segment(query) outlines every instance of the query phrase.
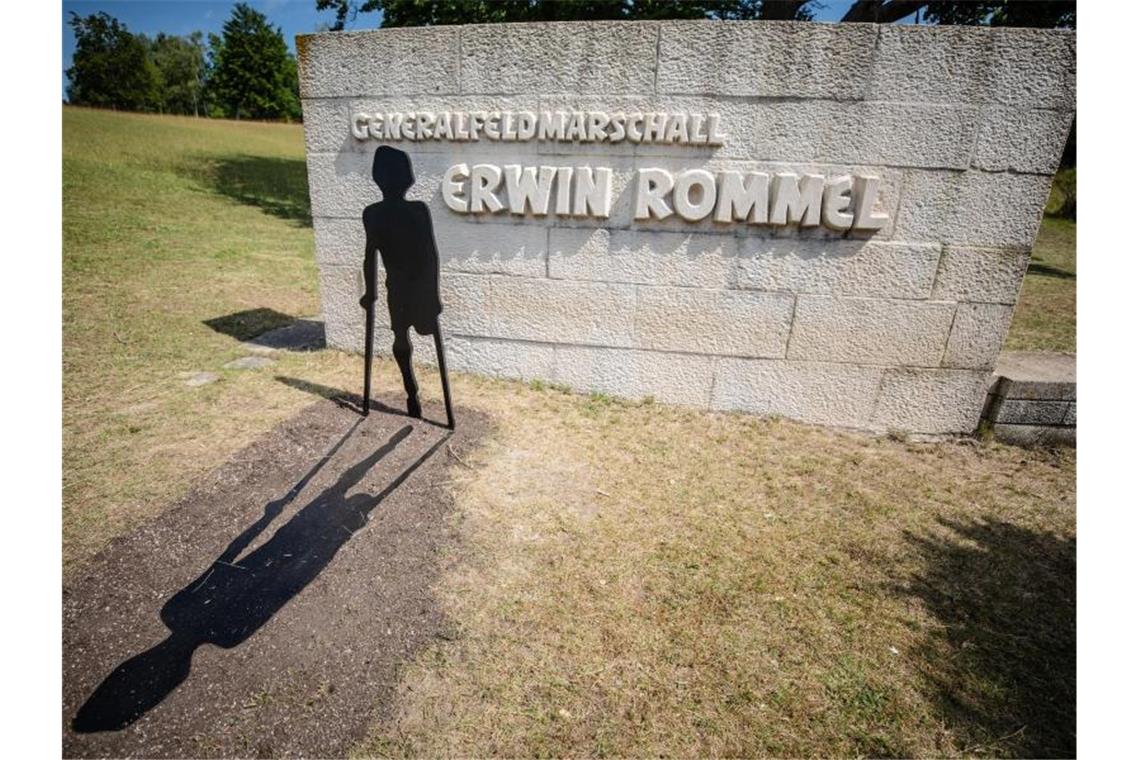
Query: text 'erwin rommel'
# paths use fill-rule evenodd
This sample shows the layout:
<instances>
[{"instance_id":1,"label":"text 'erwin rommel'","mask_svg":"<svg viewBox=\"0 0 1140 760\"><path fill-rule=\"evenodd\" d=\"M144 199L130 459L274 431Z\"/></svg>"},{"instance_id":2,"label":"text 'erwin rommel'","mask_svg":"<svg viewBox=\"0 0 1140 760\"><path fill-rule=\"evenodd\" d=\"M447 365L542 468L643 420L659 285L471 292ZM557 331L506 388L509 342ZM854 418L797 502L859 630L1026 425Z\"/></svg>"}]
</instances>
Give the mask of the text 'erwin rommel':
<instances>
[{"instance_id":1,"label":"text 'erwin rommel'","mask_svg":"<svg viewBox=\"0 0 1140 760\"><path fill-rule=\"evenodd\" d=\"M633 199L634 220L663 219L675 215L693 223L710 217L717 222L742 222L759 225L814 227L822 225L835 230L879 230L890 218L875 210L880 181L877 176L847 174L829 177L817 174L775 173L690 169L675 173L654 167L637 171ZM549 215L553 199L553 214L561 216L609 218L612 204L613 170L605 167L530 166L459 163L447 168L440 187L444 202L454 212L469 214Z\"/></svg>"}]
</instances>

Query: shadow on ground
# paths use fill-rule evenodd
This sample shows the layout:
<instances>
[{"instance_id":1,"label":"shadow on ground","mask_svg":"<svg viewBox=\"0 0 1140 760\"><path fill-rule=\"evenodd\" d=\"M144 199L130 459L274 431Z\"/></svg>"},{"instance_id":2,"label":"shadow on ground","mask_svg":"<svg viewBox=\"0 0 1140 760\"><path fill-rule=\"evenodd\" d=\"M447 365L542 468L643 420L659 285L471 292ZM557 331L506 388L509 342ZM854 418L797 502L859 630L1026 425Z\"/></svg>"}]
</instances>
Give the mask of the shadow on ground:
<instances>
[{"instance_id":1,"label":"shadow on ground","mask_svg":"<svg viewBox=\"0 0 1140 760\"><path fill-rule=\"evenodd\" d=\"M344 390L296 378L277 375L274 379L290 387L331 401L343 408L359 412L362 407L362 395ZM434 426L446 428L446 423L435 418L441 416L436 408L439 404L429 403L424 408L423 422ZM370 410L396 415L405 415L404 411L391 404L385 403L374 396L370 401ZM386 395L387 400L398 403L398 396Z\"/></svg>"},{"instance_id":2,"label":"shadow on ground","mask_svg":"<svg viewBox=\"0 0 1140 760\"><path fill-rule=\"evenodd\" d=\"M1028 273L1047 277L1067 280L1076 279L1076 274L1047 264L1032 260L1028 267Z\"/></svg>"},{"instance_id":3,"label":"shadow on ground","mask_svg":"<svg viewBox=\"0 0 1140 760\"><path fill-rule=\"evenodd\" d=\"M378 492L348 494L374 466L396 449L414 431L411 425L403 425L370 454L348 468L288 520L268 540L244 556L240 556L260 534L264 532L357 430L359 420L335 443L325 456L286 493L265 505L263 515L239 534L203 572L164 604L159 615L171 633L162 642L120 664L102 682L80 708L71 726L77 732L116 731L125 728L165 699L189 675L194 652L205 643L229 650L243 643L318 576L356 532L367 525L369 514L440 448L451 436L445 433Z\"/></svg>"},{"instance_id":4,"label":"shadow on ground","mask_svg":"<svg viewBox=\"0 0 1140 760\"><path fill-rule=\"evenodd\" d=\"M229 336L241 341L246 341L261 335L269 331L281 328L289 325L296 321L296 317L268 308L255 308L205 320L202 323L215 331Z\"/></svg>"},{"instance_id":5,"label":"shadow on ground","mask_svg":"<svg viewBox=\"0 0 1140 760\"><path fill-rule=\"evenodd\" d=\"M243 204L259 208L269 214L295 223L299 226L312 227L306 165L304 159L242 155L232 155L215 160L203 168L195 168L194 173L197 179L215 192Z\"/></svg>"},{"instance_id":6,"label":"shadow on ground","mask_svg":"<svg viewBox=\"0 0 1140 760\"><path fill-rule=\"evenodd\" d=\"M931 701L949 727L970 743L964 754L1025 757L1075 757L1076 750L1076 542L999 521L961 522L942 520L949 534L936 537L908 535L925 566L903 592L919 599L941 624L940 633L921 646L920 661L939 662L939 668L927 673ZM947 656L954 665L946 669Z\"/></svg>"},{"instance_id":7,"label":"shadow on ground","mask_svg":"<svg viewBox=\"0 0 1140 760\"><path fill-rule=\"evenodd\" d=\"M456 537L448 517L453 508L452 461L468 455L484 436L489 420L463 408L455 432L402 414L374 413L365 418L349 408L320 399L236 453L227 463L197 480L184 497L98 554L63 587L63 755L67 757L342 757L364 737L368 727L395 715L400 669L440 635L453 635L434 591L446 549Z\"/></svg>"},{"instance_id":8,"label":"shadow on ground","mask_svg":"<svg viewBox=\"0 0 1140 760\"><path fill-rule=\"evenodd\" d=\"M202 323L219 333L227 335L252 346L291 351L312 351L322 349L326 346L323 322L318 319L296 318L269 308L256 308L206 320Z\"/></svg>"}]
</instances>

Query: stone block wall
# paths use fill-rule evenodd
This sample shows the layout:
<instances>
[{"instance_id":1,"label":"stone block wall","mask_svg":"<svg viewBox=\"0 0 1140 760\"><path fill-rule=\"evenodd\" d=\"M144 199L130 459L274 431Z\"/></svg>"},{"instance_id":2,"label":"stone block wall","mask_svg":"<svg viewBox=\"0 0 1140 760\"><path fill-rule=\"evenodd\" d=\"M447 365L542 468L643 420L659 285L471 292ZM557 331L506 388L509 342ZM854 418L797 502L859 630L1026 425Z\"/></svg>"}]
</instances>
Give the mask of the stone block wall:
<instances>
[{"instance_id":1,"label":"stone block wall","mask_svg":"<svg viewBox=\"0 0 1140 760\"><path fill-rule=\"evenodd\" d=\"M322 34L297 38L308 167L327 339L332 346L354 351L362 348L362 209L381 198L370 176L371 155L382 140L358 140L350 134L350 116L359 111L530 110L717 112L726 138L720 146L553 142L394 142L412 158L417 181L408 196L429 204L438 245L450 362L456 370L565 384L573 388L722 410L740 410L853 428L933 433L970 432L976 427L1075 107L1075 36L1061 31L851 24L692 22L607 22L444 27ZM874 174L882 180L877 210L890 219L876 234L700 221L634 219L632 196L637 169L650 168ZM607 219L502 214L475 216L452 212L441 199L443 171L459 162L613 168L613 208ZM428 339L416 342L416 361L434 359Z\"/></svg>"}]
</instances>

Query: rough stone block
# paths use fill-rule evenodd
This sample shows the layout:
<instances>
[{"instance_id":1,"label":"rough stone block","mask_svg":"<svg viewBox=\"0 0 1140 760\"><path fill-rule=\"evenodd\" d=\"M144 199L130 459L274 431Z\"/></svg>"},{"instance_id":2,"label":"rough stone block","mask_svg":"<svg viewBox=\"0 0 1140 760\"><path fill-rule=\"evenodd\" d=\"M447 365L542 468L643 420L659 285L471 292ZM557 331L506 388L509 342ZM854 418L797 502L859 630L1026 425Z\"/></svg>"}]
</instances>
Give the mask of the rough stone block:
<instances>
[{"instance_id":1,"label":"rough stone block","mask_svg":"<svg viewBox=\"0 0 1140 760\"><path fill-rule=\"evenodd\" d=\"M993 373L1002 380L995 392L1004 398L1015 399L1076 401L1076 363L1074 354L1022 352L1001 352Z\"/></svg>"},{"instance_id":2,"label":"rough stone block","mask_svg":"<svg viewBox=\"0 0 1140 760\"><path fill-rule=\"evenodd\" d=\"M685 233L577 228L553 228L550 232L549 274L552 278L670 285L694 287L727 287L732 283L736 240L726 236Z\"/></svg>"},{"instance_id":3,"label":"rough stone block","mask_svg":"<svg viewBox=\"0 0 1140 760\"><path fill-rule=\"evenodd\" d=\"M639 399L650 396L661 402L704 408L708 407L715 359L705 356L607 348L572 346L557 346L555 350L554 381L581 392L599 392L630 399Z\"/></svg>"},{"instance_id":4,"label":"rough stone block","mask_svg":"<svg viewBox=\"0 0 1140 760\"><path fill-rule=\"evenodd\" d=\"M946 367L970 369L992 369L1000 351L1013 314L1013 306L963 303L958 305L942 363Z\"/></svg>"},{"instance_id":5,"label":"rough stone block","mask_svg":"<svg viewBox=\"0 0 1140 760\"><path fill-rule=\"evenodd\" d=\"M322 266L319 271L319 286L321 297L321 318L325 325L326 341L330 346L344 350L361 350L364 324L364 311L358 302L364 291L362 270L346 267ZM388 319L386 310L383 319Z\"/></svg>"},{"instance_id":6,"label":"rough stone block","mask_svg":"<svg viewBox=\"0 0 1140 760\"><path fill-rule=\"evenodd\" d=\"M463 51L460 80L463 93L641 93L653 91L656 66L657 29L655 23L587 22L481 25L462 27Z\"/></svg>"},{"instance_id":7,"label":"rough stone block","mask_svg":"<svg viewBox=\"0 0 1140 760\"><path fill-rule=\"evenodd\" d=\"M345 152L341 153L309 153L307 159L312 215L316 217L333 217L360 220L365 206L382 200L382 194L371 177L372 154ZM406 195L410 199L428 202L434 218L438 216L437 209L447 210L440 198L439 189L443 174L450 163L445 155L419 152L409 145L405 150L411 158L415 182Z\"/></svg>"},{"instance_id":8,"label":"rough stone block","mask_svg":"<svg viewBox=\"0 0 1140 760\"><path fill-rule=\"evenodd\" d=\"M505 228L498 225L470 223L449 213L434 218L434 231L442 272L493 273L541 277L546 275L546 228L534 225ZM366 242L362 221L350 219L316 217L314 221L318 263L340 266L362 266Z\"/></svg>"},{"instance_id":9,"label":"rough stone block","mask_svg":"<svg viewBox=\"0 0 1140 760\"><path fill-rule=\"evenodd\" d=\"M638 287L635 322L637 345L642 348L664 351L677 351L746 357L783 357L792 318L793 297L785 294L688 288L643 287Z\"/></svg>"},{"instance_id":10,"label":"rough stone block","mask_svg":"<svg viewBox=\"0 0 1140 760\"><path fill-rule=\"evenodd\" d=\"M658 92L681 94L850 99L862 99L869 78L877 31L874 25L809 24L798 22L769 22L678 21L662 23L659 55Z\"/></svg>"},{"instance_id":11,"label":"rough stone block","mask_svg":"<svg viewBox=\"0 0 1140 760\"><path fill-rule=\"evenodd\" d=\"M547 228L533 224L522 226L471 223L450 212L436 216L435 231L442 269L446 271L505 274L538 277L546 276Z\"/></svg>"},{"instance_id":12,"label":"rough stone block","mask_svg":"<svg viewBox=\"0 0 1140 760\"><path fill-rule=\"evenodd\" d=\"M912 241L927 241L978 246L1030 248L1034 243L1043 208L1051 186L1051 178L1045 176L981 172L977 171L955 172L920 170L910 170L904 185L894 232L894 239Z\"/></svg>"},{"instance_id":13,"label":"rough stone block","mask_svg":"<svg viewBox=\"0 0 1140 760\"><path fill-rule=\"evenodd\" d=\"M449 331L470 336L489 335L494 317L492 302L495 279L487 276L466 274L450 273L440 278L440 295L444 311L440 320L442 325Z\"/></svg>"},{"instance_id":14,"label":"rough stone block","mask_svg":"<svg viewBox=\"0 0 1140 760\"><path fill-rule=\"evenodd\" d=\"M943 251L933 289L933 298L940 300L972 301L982 303L1015 304L1030 255L1028 249L967 248L956 246L947 246Z\"/></svg>"},{"instance_id":15,"label":"rough stone block","mask_svg":"<svg viewBox=\"0 0 1140 760\"><path fill-rule=\"evenodd\" d=\"M932 434L971 433L976 429L986 394L988 372L943 369L886 368L871 423L875 429L907 431Z\"/></svg>"},{"instance_id":16,"label":"rough stone block","mask_svg":"<svg viewBox=\"0 0 1140 760\"><path fill-rule=\"evenodd\" d=\"M1070 426L1076 426L1077 422L1076 410L1076 402L1071 402L1067 410L1064 418L1062 424Z\"/></svg>"},{"instance_id":17,"label":"rough stone block","mask_svg":"<svg viewBox=\"0 0 1140 760\"><path fill-rule=\"evenodd\" d=\"M404 114L424 112L436 114L447 112L537 111L539 100L537 96L458 95L436 96L390 95L383 97L321 99L303 101L307 151L329 153L342 152L373 153L379 145L388 145L404 150L414 150L421 153L445 153L455 156L456 161L464 161L473 147L482 153L510 158L537 154L536 141L495 141L482 134L477 141L423 140L388 140L371 137L362 141L351 134L351 115L358 113Z\"/></svg>"},{"instance_id":18,"label":"rough stone block","mask_svg":"<svg viewBox=\"0 0 1140 760\"><path fill-rule=\"evenodd\" d=\"M1071 402L1003 399L997 406L992 416L995 423L1043 425L1063 425Z\"/></svg>"},{"instance_id":19,"label":"rough stone block","mask_svg":"<svg viewBox=\"0 0 1140 760\"><path fill-rule=\"evenodd\" d=\"M1019 28L993 28L993 66L986 94L989 100L1005 105L1051 108L1071 112L1075 106L1076 84L1076 36L1074 31Z\"/></svg>"},{"instance_id":20,"label":"rough stone block","mask_svg":"<svg viewBox=\"0 0 1140 760\"><path fill-rule=\"evenodd\" d=\"M348 99L302 99L302 115L306 154L317 152L335 152L352 148L352 143L356 142L349 133L349 114Z\"/></svg>"},{"instance_id":21,"label":"rough stone block","mask_svg":"<svg viewBox=\"0 0 1140 760\"><path fill-rule=\"evenodd\" d=\"M488 312L491 320L490 331L482 334L492 337L558 343L629 347L634 345L634 316L636 300L634 285L610 284L509 277L492 277L492 304Z\"/></svg>"},{"instance_id":22,"label":"rough stone block","mask_svg":"<svg viewBox=\"0 0 1140 760\"><path fill-rule=\"evenodd\" d=\"M615 156L648 156L687 157L700 159L719 158L755 158L757 125L762 106L754 102L694 96L658 95L647 93L634 95L593 95L559 94L541 97L540 110L559 111L599 111L612 114L656 113L718 114L719 120L717 131L725 136L723 145L685 145L630 141L590 143L546 142L538 144L538 153L559 153L593 158Z\"/></svg>"},{"instance_id":23,"label":"rough stone block","mask_svg":"<svg viewBox=\"0 0 1140 760\"><path fill-rule=\"evenodd\" d=\"M517 380L548 379L554 376L554 347L549 344L494 340L454 336L447 343L447 358L449 369L456 371Z\"/></svg>"},{"instance_id":24,"label":"rough stone block","mask_svg":"<svg viewBox=\"0 0 1140 760\"><path fill-rule=\"evenodd\" d=\"M760 105L754 123L757 128L753 158L777 161L814 161L839 164L868 163L891 166L965 169L969 165L978 119L978 107L947 104L818 101L820 100L770 102Z\"/></svg>"},{"instance_id":25,"label":"rough stone block","mask_svg":"<svg viewBox=\"0 0 1140 760\"><path fill-rule=\"evenodd\" d=\"M887 297L920 299L929 297L941 249L937 244L899 244L854 240L807 240L756 238L740 238L736 280L737 287L808 294Z\"/></svg>"},{"instance_id":26,"label":"rough stone block","mask_svg":"<svg viewBox=\"0 0 1140 760\"><path fill-rule=\"evenodd\" d=\"M999 172L1010 171L1053 175L1057 170L1068 136L1073 117L1072 113L1047 110L1033 110L1000 106L989 106L984 108L972 165L983 170Z\"/></svg>"},{"instance_id":27,"label":"rough stone block","mask_svg":"<svg viewBox=\"0 0 1140 760\"><path fill-rule=\"evenodd\" d=\"M713 409L745 411L765 415L781 416L809 423L861 428L867 426L882 373L881 368L850 365L724 358L718 360L711 405Z\"/></svg>"},{"instance_id":28,"label":"rough stone block","mask_svg":"<svg viewBox=\"0 0 1140 760\"><path fill-rule=\"evenodd\" d=\"M318 265L327 265L349 267L361 266L365 247L365 238L362 220L336 219L324 217L315 217L313 221L316 250L316 258Z\"/></svg>"},{"instance_id":29,"label":"rough stone block","mask_svg":"<svg viewBox=\"0 0 1140 760\"><path fill-rule=\"evenodd\" d=\"M1051 446L1076 446L1076 427L1045 426L1012 424L994 424L991 429L995 439L1008 444L1026 447Z\"/></svg>"},{"instance_id":30,"label":"rough stone block","mask_svg":"<svg viewBox=\"0 0 1140 760\"><path fill-rule=\"evenodd\" d=\"M948 303L870 299L844 299L814 296L798 296L787 356L788 360L825 361L877 364L900 364L920 366L936 366L940 363L953 318L955 306Z\"/></svg>"},{"instance_id":31,"label":"rough stone block","mask_svg":"<svg viewBox=\"0 0 1140 760\"><path fill-rule=\"evenodd\" d=\"M987 29L957 26L888 25L880 27L872 80L867 90L868 100L938 103L974 103L982 101L989 83L993 46L992 36Z\"/></svg>"},{"instance_id":32,"label":"rough stone block","mask_svg":"<svg viewBox=\"0 0 1140 760\"><path fill-rule=\"evenodd\" d=\"M394 28L375 31L300 35L296 39L301 98L371 95L396 93L417 94L459 92L460 27L436 26L419 28Z\"/></svg>"}]
</instances>

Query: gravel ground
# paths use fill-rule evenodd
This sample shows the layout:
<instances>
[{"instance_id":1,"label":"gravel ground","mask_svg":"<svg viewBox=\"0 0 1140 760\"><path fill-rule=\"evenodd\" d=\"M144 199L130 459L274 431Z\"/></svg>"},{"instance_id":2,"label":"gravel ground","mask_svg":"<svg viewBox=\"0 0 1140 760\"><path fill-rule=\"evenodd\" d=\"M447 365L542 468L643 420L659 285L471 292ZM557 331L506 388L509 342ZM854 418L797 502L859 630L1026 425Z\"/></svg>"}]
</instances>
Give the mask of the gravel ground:
<instances>
[{"instance_id":1,"label":"gravel ground","mask_svg":"<svg viewBox=\"0 0 1140 760\"><path fill-rule=\"evenodd\" d=\"M390 715L400 666L435 638L452 635L431 590L441 568L442 548L455 537L447 519L452 506L448 472L483 435L488 421L472 412L457 409L458 430L453 434L433 423L409 419L381 405L365 420L344 403L320 401L250 445L150 523L111 544L63 589L64 756L184 757L247 756L343 756L373 722ZM429 419L443 419L442 409L425 408Z\"/></svg>"}]
</instances>

